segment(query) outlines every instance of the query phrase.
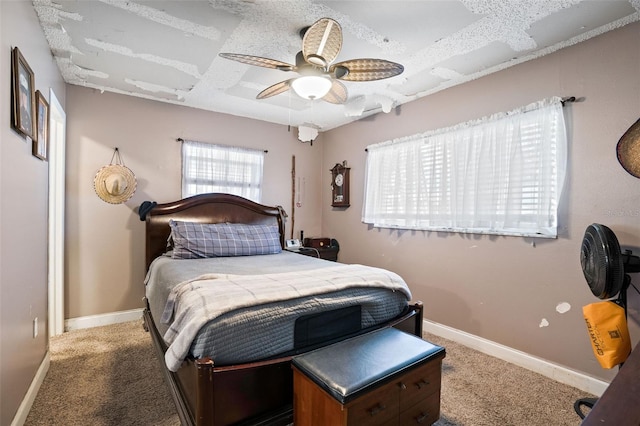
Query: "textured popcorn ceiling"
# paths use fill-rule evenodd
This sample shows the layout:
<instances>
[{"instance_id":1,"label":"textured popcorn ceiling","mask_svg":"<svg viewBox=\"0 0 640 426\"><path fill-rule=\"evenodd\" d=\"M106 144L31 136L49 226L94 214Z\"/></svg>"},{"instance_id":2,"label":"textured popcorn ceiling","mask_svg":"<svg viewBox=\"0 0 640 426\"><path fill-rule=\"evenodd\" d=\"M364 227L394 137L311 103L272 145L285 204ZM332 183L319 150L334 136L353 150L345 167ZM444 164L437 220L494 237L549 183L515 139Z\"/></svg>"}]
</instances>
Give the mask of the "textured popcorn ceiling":
<instances>
[{"instance_id":1,"label":"textured popcorn ceiling","mask_svg":"<svg viewBox=\"0 0 640 426\"><path fill-rule=\"evenodd\" d=\"M547 54L640 19L640 0L516 0L380 1L176 0L129 1L111 0L33 0L34 6L63 77L67 83L283 124L327 130L378 112L389 112L396 106L519 63ZM374 82L345 82L350 96L345 105L335 105L320 101L306 101L289 91L264 100L255 100L256 95L271 84L295 77L295 73L251 66L219 58L218 52L240 53L271 58L292 64L301 48L299 30L323 17L334 18L342 26L344 38L342 51L335 62L356 58L382 58L403 64L406 70L399 76Z\"/></svg>"}]
</instances>

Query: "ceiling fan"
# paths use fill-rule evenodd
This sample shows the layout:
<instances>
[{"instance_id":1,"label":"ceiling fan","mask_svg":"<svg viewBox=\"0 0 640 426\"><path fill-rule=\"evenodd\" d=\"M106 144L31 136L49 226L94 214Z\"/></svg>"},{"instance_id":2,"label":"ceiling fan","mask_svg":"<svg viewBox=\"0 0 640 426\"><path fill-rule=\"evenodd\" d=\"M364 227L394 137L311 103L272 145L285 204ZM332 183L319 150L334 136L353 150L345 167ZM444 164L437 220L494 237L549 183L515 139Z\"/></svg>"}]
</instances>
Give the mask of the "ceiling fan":
<instances>
[{"instance_id":1,"label":"ceiling fan","mask_svg":"<svg viewBox=\"0 0 640 426\"><path fill-rule=\"evenodd\" d=\"M342 30L338 22L329 18L322 18L309 27L300 31L302 38L302 51L296 55L295 65L272 59L249 55L232 53L220 53L220 57L251 65L280 70L297 72L301 76L274 84L258 94L256 99L263 99L280 94L290 89L303 98L312 100L319 99L335 104L341 104L345 102L348 96L346 86L339 80L357 82L380 80L401 74L405 68L400 64L381 59L366 58L354 59L332 64L342 48Z\"/></svg>"}]
</instances>

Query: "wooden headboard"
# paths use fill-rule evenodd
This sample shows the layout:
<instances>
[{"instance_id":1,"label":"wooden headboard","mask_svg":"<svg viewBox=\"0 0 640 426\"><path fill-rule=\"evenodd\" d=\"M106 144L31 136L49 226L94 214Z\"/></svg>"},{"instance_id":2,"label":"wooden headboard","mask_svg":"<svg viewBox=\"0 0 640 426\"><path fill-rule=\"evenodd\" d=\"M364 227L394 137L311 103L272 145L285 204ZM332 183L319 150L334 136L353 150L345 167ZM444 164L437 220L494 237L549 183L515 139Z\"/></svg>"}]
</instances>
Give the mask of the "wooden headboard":
<instances>
[{"instance_id":1,"label":"wooden headboard","mask_svg":"<svg viewBox=\"0 0 640 426\"><path fill-rule=\"evenodd\" d=\"M279 228L281 245L284 249L284 211L280 206L274 207L262 205L241 197L229 194L212 193L208 194L202 194L172 202L156 205L146 214L146 269L148 269L152 261L166 251L167 241L170 234L169 219L203 223L223 223L221 222L252 224L277 224Z\"/></svg>"}]
</instances>

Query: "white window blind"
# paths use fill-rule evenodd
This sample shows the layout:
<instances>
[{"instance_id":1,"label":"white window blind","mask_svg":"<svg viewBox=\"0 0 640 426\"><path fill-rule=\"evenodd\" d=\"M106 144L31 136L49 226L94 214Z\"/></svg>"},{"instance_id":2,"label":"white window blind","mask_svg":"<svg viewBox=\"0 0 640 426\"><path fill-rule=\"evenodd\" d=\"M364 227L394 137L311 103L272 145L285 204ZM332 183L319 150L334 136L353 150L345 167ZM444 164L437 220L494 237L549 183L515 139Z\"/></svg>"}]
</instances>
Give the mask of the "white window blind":
<instances>
[{"instance_id":1,"label":"white window blind","mask_svg":"<svg viewBox=\"0 0 640 426\"><path fill-rule=\"evenodd\" d=\"M513 111L448 128L369 146L366 167L365 188L362 221L378 227L545 237L557 237L557 208L566 170L566 134L561 99L555 97Z\"/></svg>"},{"instance_id":2,"label":"white window blind","mask_svg":"<svg viewBox=\"0 0 640 426\"><path fill-rule=\"evenodd\" d=\"M261 202L261 187L263 171L264 151L236 147L211 144L184 140L182 144L182 198L209 192L228 193L241 196L257 202Z\"/></svg>"}]
</instances>

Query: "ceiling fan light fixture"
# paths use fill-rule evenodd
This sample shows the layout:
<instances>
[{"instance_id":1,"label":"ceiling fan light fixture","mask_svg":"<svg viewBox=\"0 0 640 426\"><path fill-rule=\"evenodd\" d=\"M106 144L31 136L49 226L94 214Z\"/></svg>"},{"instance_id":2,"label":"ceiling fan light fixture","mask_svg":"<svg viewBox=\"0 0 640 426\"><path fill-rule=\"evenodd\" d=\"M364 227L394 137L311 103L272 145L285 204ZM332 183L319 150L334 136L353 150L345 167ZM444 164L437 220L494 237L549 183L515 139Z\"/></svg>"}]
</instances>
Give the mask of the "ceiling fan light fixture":
<instances>
[{"instance_id":1,"label":"ceiling fan light fixture","mask_svg":"<svg viewBox=\"0 0 640 426\"><path fill-rule=\"evenodd\" d=\"M346 103L348 96L347 87L340 81L362 82L378 80L393 77L402 73L404 69L403 65L382 59L368 58L361 58L351 59L333 64L341 50L343 39L342 30L338 22L330 18L321 18L312 25L300 31L302 39L302 50L296 54L295 65L290 64L273 59L244 54L228 53L220 53L219 56L250 65L290 72L297 72L301 77L281 81L266 88L257 95L256 99L265 99L282 93L291 90L303 99L314 100L320 99L328 103L339 105ZM393 103L385 103L382 111L389 111Z\"/></svg>"},{"instance_id":2,"label":"ceiling fan light fixture","mask_svg":"<svg viewBox=\"0 0 640 426\"><path fill-rule=\"evenodd\" d=\"M291 86L296 94L303 98L311 100L323 98L331 89L332 85L332 81L328 78L320 76L303 76L292 81Z\"/></svg>"}]
</instances>

